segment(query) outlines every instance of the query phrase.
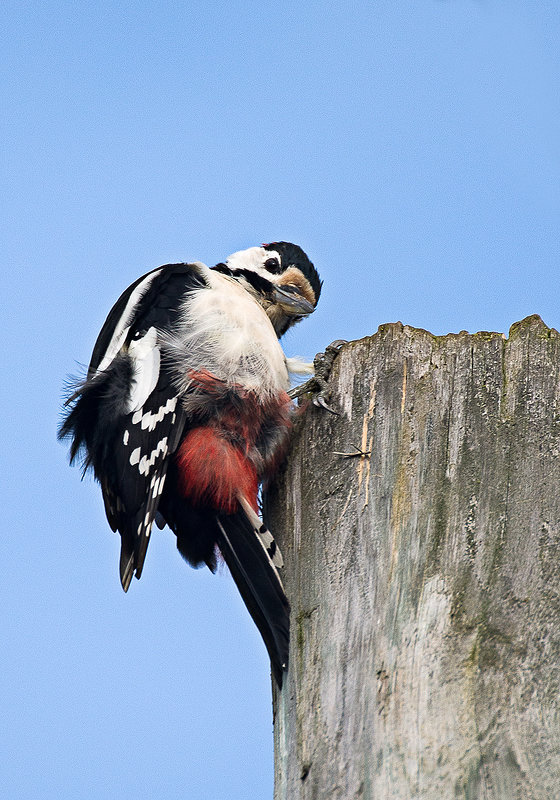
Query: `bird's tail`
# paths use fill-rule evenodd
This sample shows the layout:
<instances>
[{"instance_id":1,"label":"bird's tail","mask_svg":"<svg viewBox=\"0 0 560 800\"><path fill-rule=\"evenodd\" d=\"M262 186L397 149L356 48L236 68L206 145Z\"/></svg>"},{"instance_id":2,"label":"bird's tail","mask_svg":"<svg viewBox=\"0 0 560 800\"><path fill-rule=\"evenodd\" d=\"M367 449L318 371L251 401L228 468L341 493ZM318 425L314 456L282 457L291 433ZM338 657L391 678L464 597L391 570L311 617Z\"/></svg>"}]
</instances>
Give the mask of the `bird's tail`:
<instances>
[{"instance_id":1,"label":"bird's tail","mask_svg":"<svg viewBox=\"0 0 560 800\"><path fill-rule=\"evenodd\" d=\"M240 497L240 508L236 514L218 516L218 546L246 605L261 634L270 656L273 675L281 688L283 675L288 666L289 638L289 621L290 607L278 571L282 563L280 552L272 536L248 502Z\"/></svg>"}]
</instances>

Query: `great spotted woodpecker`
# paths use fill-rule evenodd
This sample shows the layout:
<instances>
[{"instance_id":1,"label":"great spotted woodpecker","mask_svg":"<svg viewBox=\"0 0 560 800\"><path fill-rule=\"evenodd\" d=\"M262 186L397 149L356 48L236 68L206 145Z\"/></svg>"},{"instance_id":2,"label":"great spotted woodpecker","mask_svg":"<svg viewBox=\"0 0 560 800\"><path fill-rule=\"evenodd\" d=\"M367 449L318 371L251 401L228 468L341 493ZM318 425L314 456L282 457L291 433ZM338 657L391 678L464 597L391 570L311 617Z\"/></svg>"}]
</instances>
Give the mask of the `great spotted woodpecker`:
<instances>
[{"instance_id":1,"label":"great spotted woodpecker","mask_svg":"<svg viewBox=\"0 0 560 800\"><path fill-rule=\"evenodd\" d=\"M293 324L314 310L322 288L318 273L300 246L280 241L235 253L211 269L199 262L171 264L155 268L126 289L111 310L95 344L87 376L67 401L68 410L59 431L59 439L71 439L70 460L83 457L84 474L90 467L101 486L108 523L121 537L120 578L126 592L134 575L140 579L153 522L169 526L176 535L179 552L193 567L205 563L214 572L221 552L268 649L275 678L280 685L288 662L289 606L278 571L283 561L276 543L258 515L258 488L274 471L285 452L292 416L287 362L278 340Z\"/></svg>"}]
</instances>

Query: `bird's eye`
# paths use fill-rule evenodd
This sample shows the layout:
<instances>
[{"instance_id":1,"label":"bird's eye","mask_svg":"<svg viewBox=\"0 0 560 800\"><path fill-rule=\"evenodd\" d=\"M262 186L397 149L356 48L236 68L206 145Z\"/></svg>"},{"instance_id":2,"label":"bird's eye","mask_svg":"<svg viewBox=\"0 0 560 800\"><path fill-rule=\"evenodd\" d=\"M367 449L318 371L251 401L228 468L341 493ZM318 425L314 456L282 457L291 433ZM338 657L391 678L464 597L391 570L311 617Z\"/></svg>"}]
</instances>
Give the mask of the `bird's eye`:
<instances>
[{"instance_id":1,"label":"bird's eye","mask_svg":"<svg viewBox=\"0 0 560 800\"><path fill-rule=\"evenodd\" d=\"M264 262L264 266L266 270L274 274L278 274L281 270L280 264L277 258L269 258Z\"/></svg>"}]
</instances>

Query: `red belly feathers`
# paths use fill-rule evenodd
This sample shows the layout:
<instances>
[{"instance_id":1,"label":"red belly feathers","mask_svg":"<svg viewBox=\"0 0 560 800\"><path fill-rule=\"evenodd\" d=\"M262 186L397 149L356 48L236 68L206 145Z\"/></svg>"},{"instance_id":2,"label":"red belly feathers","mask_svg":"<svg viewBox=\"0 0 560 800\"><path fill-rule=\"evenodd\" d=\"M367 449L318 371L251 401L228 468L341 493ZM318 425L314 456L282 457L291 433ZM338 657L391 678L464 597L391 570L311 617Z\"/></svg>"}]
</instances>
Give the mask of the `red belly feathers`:
<instances>
[{"instance_id":1,"label":"red belly feathers","mask_svg":"<svg viewBox=\"0 0 560 800\"><path fill-rule=\"evenodd\" d=\"M206 412L202 414L201 424L187 432L176 454L179 477L179 491L196 507L210 507L225 513L234 513L238 507L238 498L241 494L258 511L257 495L259 483L263 476L271 474L284 454L291 423L291 400L285 391L272 398L262 401L254 393L239 386L228 386L205 370L191 373L192 386ZM210 407L214 413L208 414Z\"/></svg>"}]
</instances>

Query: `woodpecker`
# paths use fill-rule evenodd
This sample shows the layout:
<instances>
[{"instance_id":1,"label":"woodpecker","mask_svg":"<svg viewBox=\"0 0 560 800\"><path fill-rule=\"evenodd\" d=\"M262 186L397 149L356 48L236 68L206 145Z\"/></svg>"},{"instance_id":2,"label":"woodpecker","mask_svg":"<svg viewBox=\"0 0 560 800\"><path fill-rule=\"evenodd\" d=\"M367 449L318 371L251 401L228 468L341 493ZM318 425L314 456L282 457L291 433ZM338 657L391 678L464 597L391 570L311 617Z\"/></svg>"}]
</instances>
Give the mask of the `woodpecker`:
<instances>
[{"instance_id":1,"label":"woodpecker","mask_svg":"<svg viewBox=\"0 0 560 800\"><path fill-rule=\"evenodd\" d=\"M266 645L278 685L288 664L289 606L279 573L283 561L277 544L259 516L258 487L272 475L285 453L293 413L287 360L278 340L290 327L314 311L323 285L313 264L300 247L284 241L240 251L211 268L199 262L168 264L146 273L125 290L110 311L95 344L86 377L66 402L67 409L58 436L70 440L70 463L81 457L84 475L90 467L101 486L108 524L121 535L120 579L126 593L133 577L140 578L154 520L161 529L167 524L177 537L177 547L184 559L195 568L205 564L214 572L221 554Z\"/></svg>"}]
</instances>

